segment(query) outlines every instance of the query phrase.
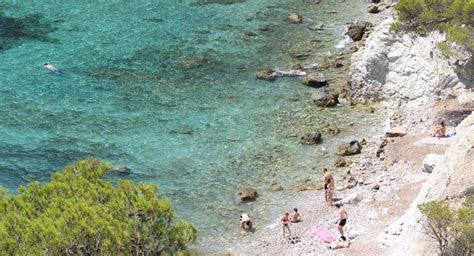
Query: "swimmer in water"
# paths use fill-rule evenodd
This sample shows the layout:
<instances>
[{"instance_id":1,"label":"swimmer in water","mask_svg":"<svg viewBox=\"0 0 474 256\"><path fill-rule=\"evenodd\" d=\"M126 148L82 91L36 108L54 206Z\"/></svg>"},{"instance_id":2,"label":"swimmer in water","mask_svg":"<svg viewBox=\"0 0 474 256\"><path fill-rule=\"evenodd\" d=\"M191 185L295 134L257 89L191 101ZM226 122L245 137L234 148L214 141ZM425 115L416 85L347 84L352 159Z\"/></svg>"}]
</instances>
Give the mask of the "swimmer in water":
<instances>
[{"instance_id":1,"label":"swimmer in water","mask_svg":"<svg viewBox=\"0 0 474 256\"><path fill-rule=\"evenodd\" d=\"M46 63L42 66L45 68L51 71L51 72L60 73L61 71L57 68L51 64L47 63Z\"/></svg>"}]
</instances>

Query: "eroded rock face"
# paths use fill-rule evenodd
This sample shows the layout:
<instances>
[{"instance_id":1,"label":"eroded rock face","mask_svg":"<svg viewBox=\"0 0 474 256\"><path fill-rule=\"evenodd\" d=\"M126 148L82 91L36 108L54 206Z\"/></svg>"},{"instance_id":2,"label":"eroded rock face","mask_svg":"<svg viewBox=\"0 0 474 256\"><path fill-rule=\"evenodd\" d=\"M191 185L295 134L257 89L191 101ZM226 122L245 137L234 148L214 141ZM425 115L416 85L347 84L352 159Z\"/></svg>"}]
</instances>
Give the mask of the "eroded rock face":
<instances>
[{"instance_id":1,"label":"eroded rock face","mask_svg":"<svg viewBox=\"0 0 474 256\"><path fill-rule=\"evenodd\" d=\"M256 199L258 195L257 191L255 188L249 187L244 187L240 189L240 190L237 194L238 198L242 201L252 201Z\"/></svg>"},{"instance_id":2,"label":"eroded rock face","mask_svg":"<svg viewBox=\"0 0 474 256\"><path fill-rule=\"evenodd\" d=\"M353 155L361 153L362 146L360 144L357 140L354 140L348 143L344 144L343 144L338 147L338 151L336 154L340 156L346 156Z\"/></svg>"},{"instance_id":3,"label":"eroded rock face","mask_svg":"<svg viewBox=\"0 0 474 256\"><path fill-rule=\"evenodd\" d=\"M384 100L401 100L416 108L439 97L458 96L464 94L464 88L472 87L472 57L469 53L457 54L448 60L439 49L438 44L446 40L445 35L435 31L423 38L410 33L394 33L389 31L390 25L394 22L392 18L388 18L375 28L365 42L365 46L352 55L352 62L350 74L350 88L349 95L354 103Z\"/></svg>"}]
</instances>

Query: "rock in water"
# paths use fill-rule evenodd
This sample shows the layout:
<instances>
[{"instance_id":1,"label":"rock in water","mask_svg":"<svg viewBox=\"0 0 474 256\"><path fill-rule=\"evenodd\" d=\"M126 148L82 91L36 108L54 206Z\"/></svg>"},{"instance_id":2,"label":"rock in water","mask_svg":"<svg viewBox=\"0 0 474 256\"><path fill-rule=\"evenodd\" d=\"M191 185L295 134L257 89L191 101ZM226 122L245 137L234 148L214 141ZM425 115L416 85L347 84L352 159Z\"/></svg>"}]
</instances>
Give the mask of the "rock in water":
<instances>
[{"instance_id":1,"label":"rock in water","mask_svg":"<svg viewBox=\"0 0 474 256\"><path fill-rule=\"evenodd\" d=\"M255 200L258 195L258 194L255 188L249 187L244 187L240 189L240 190L237 194L238 198L242 201L251 201Z\"/></svg>"},{"instance_id":2,"label":"rock in water","mask_svg":"<svg viewBox=\"0 0 474 256\"><path fill-rule=\"evenodd\" d=\"M329 92L330 91L324 88L320 88L312 94L312 99L316 106L321 107L333 107L337 105L338 101L337 99L338 99L337 95L335 95Z\"/></svg>"},{"instance_id":3,"label":"rock in water","mask_svg":"<svg viewBox=\"0 0 474 256\"><path fill-rule=\"evenodd\" d=\"M300 82L311 87L318 88L325 86L328 84L327 80L321 75L316 74L312 73L313 74L309 74L300 80Z\"/></svg>"},{"instance_id":4,"label":"rock in water","mask_svg":"<svg viewBox=\"0 0 474 256\"><path fill-rule=\"evenodd\" d=\"M112 165L109 170L111 172L113 172L126 173L130 171L129 167L124 164L118 164L116 165Z\"/></svg>"},{"instance_id":5,"label":"rock in water","mask_svg":"<svg viewBox=\"0 0 474 256\"><path fill-rule=\"evenodd\" d=\"M368 22L364 22L360 21L359 22L353 23L349 25L348 30L346 33L352 40L357 41L361 40L367 28L372 26L372 24Z\"/></svg>"},{"instance_id":6,"label":"rock in water","mask_svg":"<svg viewBox=\"0 0 474 256\"><path fill-rule=\"evenodd\" d=\"M378 6L376 5L369 5L368 10L369 13L375 14L380 12L380 10Z\"/></svg>"},{"instance_id":7,"label":"rock in water","mask_svg":"<svg viewBox=\"0 0 474 256\"><path fill-rule=\"evenodd\" d=\"M336 154L340 156L346 156L358 154L361 152L362 147L358 141L356 140L354 140L349 143L343 144L338 147L338 151Z\"/></svg>"},{"instance_id":8,"label":"rock in water","mask_svg":"<svg viewBox=\"0 0 474 256\"><path fill-rule=\"evenodd\" d=\"M288 16L288 20L293 23L301 23L303 18L300 14L296 13L290 13Z\"/></svg>"},{"instance_id":9,"label":"rock in water","mask_svg":"<svg viewBox=\"0 0 474 256\"><path fill-rule=\"evenodd\" d=\"M265 70L258 72L256 75L257 79L261 79L265 80L272 81L276 80L277 76L277 72L276 72L273 70Z\"/></svg>"},{"instance_id":10,"label":"rock in water","mask_svg":"<svg viewBox=\"0 0 474 256\"><path fill-rule=\"evenodd\" d=\"M272 191L280 191L285 189L279 184L275 182L274 182L270 185L269 190Z\"/></svg>"},{"instance_id":11,"label":"rock in water","mask_svg":"<svg viewBox=\"0 0 474 256\"><path fill-rule=\"evenodd\" d=\"M403 127L399 126L395 127L394 127L388 130L385 135L387 136L385 137L401 137L407 134L407 130Z\"/></svg>"},{"instance_id":12,"label":"rock in water","mask_svg":"<svg viewBox=\"0 0 474 256\"><path fill-rule=\"evenodd\" d=\"M315 144L321 141L321 133L318 131L311 131L313 132L308 132L305 136L301 137L301 141L299 141L303 144Z\"/></svg>"}]
</instances>

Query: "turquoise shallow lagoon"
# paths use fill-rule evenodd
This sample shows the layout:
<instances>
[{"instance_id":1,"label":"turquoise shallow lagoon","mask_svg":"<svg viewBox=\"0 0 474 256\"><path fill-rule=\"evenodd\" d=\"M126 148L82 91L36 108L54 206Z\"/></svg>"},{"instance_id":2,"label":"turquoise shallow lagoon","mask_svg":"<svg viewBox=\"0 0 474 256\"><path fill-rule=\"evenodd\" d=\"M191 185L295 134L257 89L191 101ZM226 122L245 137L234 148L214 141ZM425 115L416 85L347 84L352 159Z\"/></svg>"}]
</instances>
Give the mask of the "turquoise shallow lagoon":
<instances>
[{"instance_id":1,"label":"turquoise shallow lagoon","mask_svg":"<svg viewBox=\"0 0 474 256\"><path fill-rule=\"evenodd\" d=\"M126 178L160 185L160 194L170 197L180 216L195 223L201 231L199 244L206 248L224 248L239 242L238 215L247 211L262 227L271 223L297 194L291 188L308 178L319 179L318 169L332 164L334 149L338 143L370 134L379 120L362 109L342 107L331 109L318 109L310 104L310 95L313 89L302 85L296 79L284 78L272 83L255 79L255 72L265 68L286 68L297 63L307 64L321 62L326 55L338 52L335 45L342 40L346 22L363 16L366 12L365 1L324 1L318 5L311 0L237 1L233 4L205 4L212 1L159 1L77 1L73 3L54 1L14 2L0 4L0 186L12 191L33 180L47 181L51 173L76 160L92 156L103 158L114 164L126 164L131 172L110 175L111 179ZM326 127L330 123L337 123L344 131L338 136L326 137L323 144L316 146L302 146L297 139L307 131ZM255 186L261 195L255 203L239 205L234 195L242 185ZM285 18L292 10L304 15L304 24L290 24ZM64 70L62 75L49 73L41 67L46 61ZM291 57L294 52L310 52L307 59L299 61ZM288 189L269 193L268 188L273 181ZM312 23L324 23L324 31L309 30Z\"/></svg>"}]
</instances>

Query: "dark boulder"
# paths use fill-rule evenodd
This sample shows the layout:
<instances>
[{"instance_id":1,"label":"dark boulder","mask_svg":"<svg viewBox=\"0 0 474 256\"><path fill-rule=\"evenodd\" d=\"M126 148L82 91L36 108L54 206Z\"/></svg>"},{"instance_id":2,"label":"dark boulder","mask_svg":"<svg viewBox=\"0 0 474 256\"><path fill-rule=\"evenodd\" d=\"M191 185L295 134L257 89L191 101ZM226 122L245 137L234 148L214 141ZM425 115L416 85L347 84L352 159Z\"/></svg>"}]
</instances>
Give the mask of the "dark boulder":
<instances>
[{"instance_id":1,"label":"dark boulder","mask_svg":"<svg viewBox=\"0 0 474 256\"><path fill-rule=\"evenodd\" d=\"M359 41L362 39L365 32L368 28L372 26L372 24L368 22L358 21L360 22L352 23L348 26L348 30L346 33L351 39L355 41Z\"/></svg>"},{"instance_id":2,"label":"dark boulder","mask_svg":"<svg viewBox=\"0 0 474 256\"><path fill-rule=\"evenodd\" d=\"M240 189L240 190L237 194L238 198L242 201L252 201L256 199L258 195L258 194L255 188L249 187L244 187Z\"/></svg>"}]
</instances>

